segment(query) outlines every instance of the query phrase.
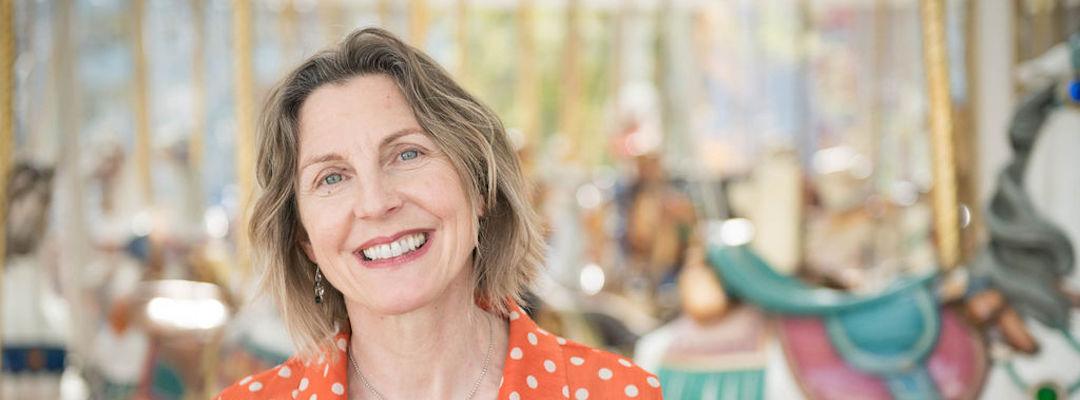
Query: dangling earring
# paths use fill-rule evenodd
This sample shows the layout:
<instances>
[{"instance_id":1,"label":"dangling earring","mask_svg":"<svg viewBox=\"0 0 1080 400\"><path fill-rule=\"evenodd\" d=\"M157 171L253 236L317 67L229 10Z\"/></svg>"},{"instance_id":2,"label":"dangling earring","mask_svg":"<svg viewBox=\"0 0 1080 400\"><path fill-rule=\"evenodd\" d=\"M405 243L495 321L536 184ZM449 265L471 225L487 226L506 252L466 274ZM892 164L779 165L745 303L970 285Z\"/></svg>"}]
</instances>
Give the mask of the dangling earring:
<instances>
[{"instance_id":1,"label":"dangling earring","mask_svg":"<svg viewBox=\"0 0 1080 400\"><path fill-rule=\"evenodd\" d=\"M325 292L325 288L323 284L323 277L320 268L316 267L314 279L314 299L316 304L322 304Z\"/></svg>"}]
</instances>

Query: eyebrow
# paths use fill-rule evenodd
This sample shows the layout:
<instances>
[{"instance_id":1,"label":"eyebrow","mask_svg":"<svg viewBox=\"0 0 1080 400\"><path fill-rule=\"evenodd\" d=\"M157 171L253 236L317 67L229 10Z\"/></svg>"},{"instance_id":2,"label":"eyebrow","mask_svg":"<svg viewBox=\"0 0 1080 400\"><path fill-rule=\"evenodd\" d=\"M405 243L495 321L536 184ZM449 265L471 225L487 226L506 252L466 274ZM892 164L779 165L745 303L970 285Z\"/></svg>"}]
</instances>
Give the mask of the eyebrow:
<instances>
[{"instance_id":1,"label":"eyebrow","mask_svg":"<svg viewBox=\"0 0 1080 400\"><path fill-rule=\"evenodd\" d=\"M424 133L423 128L413 127L407 127L395 131L383 138L379 147L383 147L391 143L404 136L415 134L420 134ZM344 159L344 157L338 153L324 153L326 154L317 155L307 158L300 166L299 170L302 171L309 166L315 164L332 161L340 161Z\"/></svg>"}]
</instances>

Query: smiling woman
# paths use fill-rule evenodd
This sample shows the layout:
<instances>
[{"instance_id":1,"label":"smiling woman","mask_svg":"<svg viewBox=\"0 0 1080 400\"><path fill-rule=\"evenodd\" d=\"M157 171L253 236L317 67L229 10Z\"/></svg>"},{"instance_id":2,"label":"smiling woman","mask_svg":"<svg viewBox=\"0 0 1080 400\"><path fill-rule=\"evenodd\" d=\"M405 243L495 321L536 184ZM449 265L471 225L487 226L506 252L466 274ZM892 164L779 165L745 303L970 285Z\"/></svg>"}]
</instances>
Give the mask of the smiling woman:
<instances>
[{"instance_id":1,"label":"smiling woman","mask_svg":"<svg viewBox=\"0 0 1080 400\"><path fill-rule=\"evenodd\" d=\"M277 299L300 354L274 369L247 377L225 390L219 398L441 398L445 399L612 398L660 398L659 382L652 375L621 358L555 337L535 325L521 309L522 295L541 267L543 243L537 217L527 201L527 189L520 164L498 117L459 86L431 59L381 29L367 29L353 32L343 42L308 59L278 84L265 107L258 145L257 173L262 190L249 227L260 265L265 265L265 287Z\"/></svg>"}]
</instances>

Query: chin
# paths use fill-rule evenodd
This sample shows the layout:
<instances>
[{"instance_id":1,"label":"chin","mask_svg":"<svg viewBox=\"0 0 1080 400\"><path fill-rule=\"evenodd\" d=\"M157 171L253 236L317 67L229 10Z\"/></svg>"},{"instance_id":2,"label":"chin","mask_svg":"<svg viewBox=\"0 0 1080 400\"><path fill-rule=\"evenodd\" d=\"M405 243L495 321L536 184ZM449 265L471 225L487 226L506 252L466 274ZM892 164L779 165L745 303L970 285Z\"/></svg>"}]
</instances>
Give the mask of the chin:
<instances>
[{"instance_id":1,"label":"chin","mask_svg":"<svg viewBox=\"0 0 1080 400\"><path fill-rule=\"evenodd\" d=\"M399 315L406 314L431 304L436 301L437 297L427 291L416 290L414 285L409 287L395 288L394 293L386 293L373 299L374 303L367 305L371 310L379 314L388 315Z\"/></svg>"}]
</instances>

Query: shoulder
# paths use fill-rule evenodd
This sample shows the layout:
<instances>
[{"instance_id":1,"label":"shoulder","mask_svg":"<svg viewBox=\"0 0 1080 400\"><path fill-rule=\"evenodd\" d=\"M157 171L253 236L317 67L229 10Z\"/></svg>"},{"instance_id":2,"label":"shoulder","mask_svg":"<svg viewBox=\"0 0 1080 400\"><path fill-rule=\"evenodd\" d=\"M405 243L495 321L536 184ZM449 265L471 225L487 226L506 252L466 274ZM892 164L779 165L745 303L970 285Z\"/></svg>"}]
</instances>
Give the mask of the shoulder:
<instances>
[{"instance_id":1,"label":"shoulder","mask_svg":"<svg viewBox=\"0 0 1080 400\"><path fill-rule=\"evenodd\" d=\"M558 338L567 371L567 379L572 398L598 398L611 399L624 398L647 399L662 399L660 383L655 375L636 365L623 356L589 347L580 343Z\"/></svg>"},{"instance_id":2,"label":"shoulder","mask_svg":"<svg viewBox=\"0 0 1080 400\"><path fill-rule=\"evenodd\" d=\"M301 393L319 393L319 398L326 398L321 392L328 391L340 396L344 391L344 386L340 382L335 388L329 382L332 377L338 374L333 371L337 366L330 362L306 362L296 358L291 358L285 362L267 370L247 376L224 389L215 399L222 400L261 398L266 399L294 399Z\"/></svg>"},{"instance_id":3,"label":"shoulder","mask_svg":"<svg viewBox=\"0 0 1080 400\"><path fill-rule=\"evenodd\" d=\"M222 400L258 398L263 399L294 399L301 395L305 398L331 399L341 399L345 396L347 381L347 356L346 350L349 337L347 333L338 333L328 344L324 353L317 353L319 357L308 360L294 357L271 369L246 377L231 385L221 392L216 399Z\"/></svg>"},{"instance_id":4,"label":"shoulder","mask_svg":"<svg viewBox=\"0 0 1080 400\"><path fill-rule=\"evenodd\" d=\"M303 364L296 359L291 359L270 369L247 376L225 388L216 398L217 400L246 399L256 396L263 398L289 398L292 390L296 389Z\"/></svg>"},{"instance_id":5,"label":"shoulder","mask_svg":"<svg viewBox=\"0 0 1080 400\"><path fill-rule=\"evenodd\" d=\"M509 352L503 370L503 382L499 398L537 398L536 394L542 394L544 398L571 398L579 400L588 399L662 399L660 383L656 376L634 364L624 357L558 337L537 326L520 307L514 305L515 309L510 314Z\"/></svg>"}]
</instances>

